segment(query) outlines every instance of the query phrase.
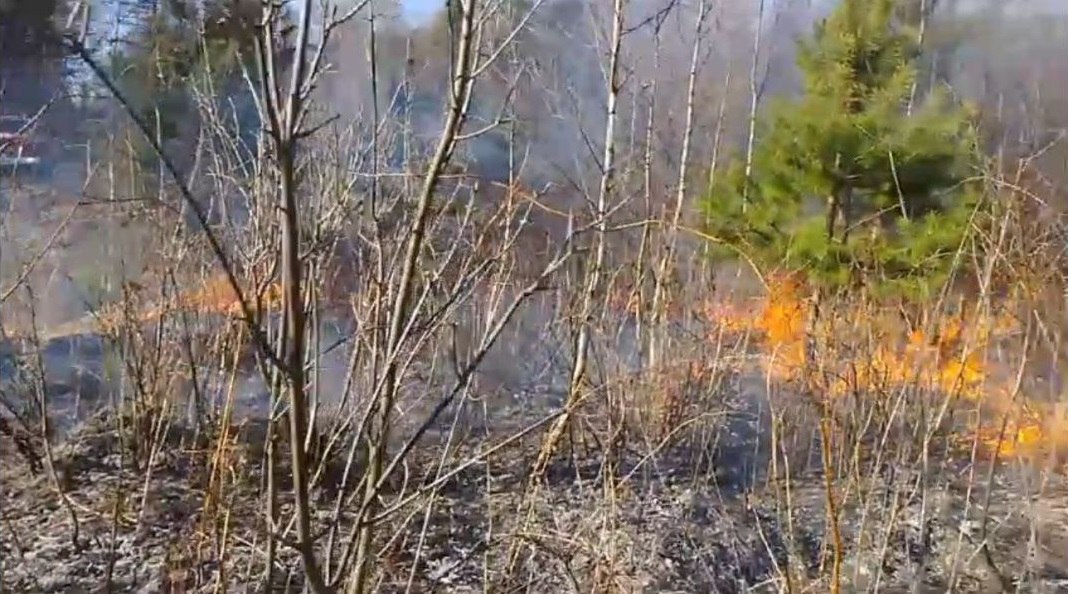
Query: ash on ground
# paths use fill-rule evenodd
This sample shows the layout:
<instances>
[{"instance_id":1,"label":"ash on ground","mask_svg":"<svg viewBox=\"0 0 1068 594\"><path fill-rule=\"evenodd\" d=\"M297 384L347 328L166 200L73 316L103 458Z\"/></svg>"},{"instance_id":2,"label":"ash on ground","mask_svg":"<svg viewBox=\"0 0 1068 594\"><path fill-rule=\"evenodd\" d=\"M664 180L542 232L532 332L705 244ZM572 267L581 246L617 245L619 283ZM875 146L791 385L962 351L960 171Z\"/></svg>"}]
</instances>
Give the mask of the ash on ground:
<instances>
[{"instance_id":1,"label":"ash on ground","mask_svg":"<svg viewBox=\"0 0 1068 594\"><path fill-rule=\"evenodd\" d=\"M827 494L819 470L801 471L789 481L739 480L755 462L749 457L740 470L730 456L755 445L687 439L654 452L625 443L611 459L600 445L577 439L564 446L541 486L532 491L527 480L542 431L535 432L436 483L436 479L500 441L488 436L459 443L444 457L437 433L415 450L401 478L387 487L386 506L422 489L422 494L385 521L378 532L377 592L735 592L826 591L837 541L843 545L840 579L847 592L1068 592L1068 485L1055 477L997 472L946 463L938 476L923 477L887 467L867 485L878 487L860 498L845 483L836 489L839 535L828 529ZM3 523L0 534L4 592L215 592L223 584L231 592L263 592L266 557L261 428L247 423L229 448L220 448L217 436L175 427L136 440L116 415L102 414L82 426L54 452L57 485L48 472L31 475L5 435L2 460ZM289 546L279 544L271 592L300 592L304 584L298 556ZM344 464L326 464L325 478L314 491L314 517L323 527L335 509L336 482L327 479ZM722 428L733 439L754 439L741 429L760 420L749 412ZM341 533L331 539L341 549L352 524L352 505L342 506ZM283 515L292 511L282 463L280 508ZM331 537L316 541L322 550Z\"/></svg>"}]
</instances>

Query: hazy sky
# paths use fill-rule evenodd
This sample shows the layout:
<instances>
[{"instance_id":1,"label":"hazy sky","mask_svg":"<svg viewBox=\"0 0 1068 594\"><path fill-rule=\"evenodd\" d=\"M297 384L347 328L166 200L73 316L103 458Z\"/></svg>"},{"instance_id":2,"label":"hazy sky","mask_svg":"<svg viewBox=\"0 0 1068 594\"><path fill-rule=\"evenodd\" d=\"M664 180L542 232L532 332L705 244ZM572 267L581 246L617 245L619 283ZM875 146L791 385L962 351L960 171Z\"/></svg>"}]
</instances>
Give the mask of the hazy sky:
<instances>
[{"instance_id":1,"label":"hazy sky","mask_svg":"<svg viewBox=\"0 0 1068 594\"><path fill-rule=\"evenodd\" d=\"M405 10L406 16L414 22L418 22L432 15L444 6L444 0L401 0Z\"/></svg>"}]
</instances>

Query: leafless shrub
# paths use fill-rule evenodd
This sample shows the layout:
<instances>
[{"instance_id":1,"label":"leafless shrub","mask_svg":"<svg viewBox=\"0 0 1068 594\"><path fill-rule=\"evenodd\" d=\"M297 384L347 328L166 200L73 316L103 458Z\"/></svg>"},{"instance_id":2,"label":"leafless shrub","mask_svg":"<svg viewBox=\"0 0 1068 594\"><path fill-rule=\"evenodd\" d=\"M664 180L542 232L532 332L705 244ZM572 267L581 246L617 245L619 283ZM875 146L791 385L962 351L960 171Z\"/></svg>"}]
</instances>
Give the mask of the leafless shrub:
<instances>
[{"instance_id":1,"label":"leafless shrub","mask_svg":"<svg viewBox=\"0 0 1068 594\"><path fill-rule=\"evenodd\" d=\"M256 584L275 591L353 592L525 587L532 591L873 590L922 581L946 589L1024 590L1049 581L1064 530L1053 502L1065 453L1057 412L1063 408L1064 232L1046 162L1063 138L984 171L1000 217L959 250L979 276L957 279L938 303L901 314L862 294L829 297L813 325L794 324L805 309L774 289L751 307L748 297L772 276L706 266L695 203L722 158L721 147L751 144L752 122L785 51L774 32L797 26L798 6L765 15L758 34L736 13L759 14L761 5L533 2L527 8L468 0L422 32L397 24L384 6L360 3L323 12L312 2L296 2L295 52L282 44L283 14L267 5L241 86L263 126L247 123L237 100L205 77L190 77L196 119L173 144L159 143L158 121L134 110L89 162L79 205L33 242L14 277L4 271L5 332L42 310L39 276L66 268L100 294L63 319L22 323L13 345L35 405L23 411L5 379L2 434L49 474L42 498L54 498L84 557L100 554L107 588L127 587L124 564L138 535L162 531L149 551L159 589L224 591ZM72 331L97 344L101 413L62 439L50 427L62 399L50 397L75 349ZM101 66L92 48L73 36L65 42L85 64ZM921 338L919 361L905 357L912 331ZM25 539L28 514L9 526L0 529ZM62 345L67 358L47 358Z\"/></svg>"}]
</instances>

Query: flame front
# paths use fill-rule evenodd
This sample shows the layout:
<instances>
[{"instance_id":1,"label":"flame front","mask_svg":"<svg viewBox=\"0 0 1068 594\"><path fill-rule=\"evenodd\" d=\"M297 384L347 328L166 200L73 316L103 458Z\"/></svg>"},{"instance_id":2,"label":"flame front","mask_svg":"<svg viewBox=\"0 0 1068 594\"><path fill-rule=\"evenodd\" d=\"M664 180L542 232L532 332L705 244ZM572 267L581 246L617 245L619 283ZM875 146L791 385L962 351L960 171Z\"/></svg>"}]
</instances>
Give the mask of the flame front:
<instances>
[{"instance_id":1,"label":"flame front","mask_svg":"<svg viewBox=\"0 0 1068 594\"><path fill-rule=\"evenodd\" d=\"M977 439L982 450L1002 458L1068 452L1068 429L1061 416L1048 412L1040 414L1023 406L1029 402L1019 392L1014 378L996 378L991 369L996 367L987 360L992 341L1019 331L1019 324L1006 307L996 315L973 315L940 321L933 336L921 330L905 330L902 319L870 305L835 310L833 318L828 314L816 325L813 319L813 308L795 277L774 278L757 308L747 309L721 304L705 307L705 317L717 328L732 332L755 332L761 339L763 369L774 381L804 383L814 394L833 399L852 394L870 396L900 394L902 390L920 390L980 403L986 417L1000 420L996 426L976 420L967 435L957 435L962 443Z\"/></svg>"}]
</instances>

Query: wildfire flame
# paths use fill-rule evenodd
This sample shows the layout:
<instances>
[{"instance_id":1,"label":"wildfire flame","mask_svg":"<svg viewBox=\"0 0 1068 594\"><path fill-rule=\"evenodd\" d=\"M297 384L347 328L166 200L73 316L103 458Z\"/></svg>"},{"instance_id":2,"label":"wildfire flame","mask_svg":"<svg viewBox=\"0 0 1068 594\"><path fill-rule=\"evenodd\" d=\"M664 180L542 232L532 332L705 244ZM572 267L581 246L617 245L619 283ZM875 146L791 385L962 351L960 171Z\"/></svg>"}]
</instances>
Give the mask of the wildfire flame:
<instances>
[{"instance_id":1,"label":"wildfire flame","mask_svg":"<svg viewBox=\"0 0 1068 594\"><path fill-rule=\"evenodd\" d=\"M1019 323L1009 314L948 319L932 337L922 330L902 331L902 321L885 323L872 311L849 312L816 328L812 324L813 309L796 277L774 279L766 296L755 310L720 305L708 308L708 315L719 327L732 331L754 331L763 338L765 372L780 382L805 382L828 399L850 394L883 394L910 387L932 390L977 402L982 401L985 409L1004 421L1004 426L973 425L971 436L977 436L983 449L1002 458L1068 451L1068 430L1056 414L1036 414L1018 405L1012 380L998 380L991 374L986 355L992 340L1017 330ZM877 341L858 356L857 350L838 338L845 330L854 337L868 335ZM813 338L819 345L819 365L806 362L806 349Z\"/></svg>"},{"instance_id":2,"label":"wildfire flame","mask_svg":"<svg viewBox=\"0 0 1068 594\"><path fill-rule=\"evenodd\" d=\"M968 435L958 436L963 443L976 438L985 451L1006 458L1050 453L1063 456L1068 450L1068 415L1023 406L1031 401L1018 395L1013 380L996 376L987 356L992 341L1019 330L1019 322L1007 313L990 316L955 317L941 322L933 336L921 330L903 330L903 323L875 310L836 312L836 319L814 323L812 304L798 278L786 276L773 279L765 296L754 306L709 301L702 304L698 313L718 333L756 333L762 345L764 371L778 382L803 382L827 399L855 394L876 395L917 388L981 403L989 415L1002 421L995 423L975 421ZM193 290L146 309L134 317L141 322L151 322L172 311L181 310L236 316L241 314L240 303L226 276L218 273ZM126 317L117 306L91 317L91 326L104 331L117 328ZM282 293L280 283L271 283L263 293L261 306L270 311L279 307ZM53 329L50 335L84 332L84 320ZM840 338L869 336L865 349ZM686 368L686 377L703 377L707 367ZM634 294L618 300L628 309L634 306ZM807 353L811 342L818 345L818 355ZM245 290L249 299L255 291Z\"/></svg>"},{"instance_id":3,"label":"wildfire flame","mask_svg":"<svg viewBox=\"0 0 1068 594\"><path fill-rule=\"evenodd\" d=\"M240 301L226 275L220 273L210 278L194 291L180 295L169 308L206 313L213 313L237 317L242 314ZM280 283L275 282L268 285L263 296L263 307L268 310L276 309L281 303L282 291ZM150 319L162 315L168 307L160 307L149 311L145 315ZM246 298L251 300L251 295L246 291Z\"/></svg>"},{"instance_id":4,"label":"wildfire flame","mask_svg":"<svg viewBox=\"0 0 1068 594\"><path fill-rule=\"evenodd\" d=\"M105 334L114 334L126 323L133 322L141 324L156 321L171 312L182 311L238 317L242 314L240 302L226 275L219 272L193 289L142 309L137 307L140 297L134 294L124 301L108 303L95 312L81 318L49 328L41 338L46 339L89 332L101 332ZM260 306L267 311L277 310L281 304L282 291L280 283L275 282L266 286L261 297ZM140 293L144 288L135 283L130 283L131 293ZM246 299L254 301L254 291L244 289ZM130 315L131 305L135 311ZM255 309L256 303L249 303Z\"/></svg>"}]
</instances>

